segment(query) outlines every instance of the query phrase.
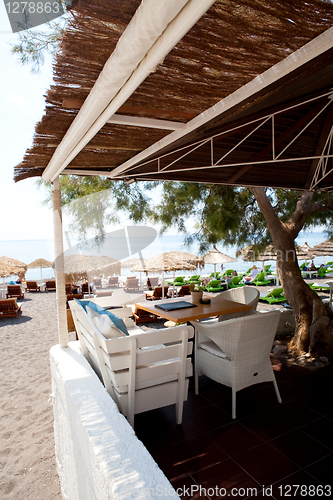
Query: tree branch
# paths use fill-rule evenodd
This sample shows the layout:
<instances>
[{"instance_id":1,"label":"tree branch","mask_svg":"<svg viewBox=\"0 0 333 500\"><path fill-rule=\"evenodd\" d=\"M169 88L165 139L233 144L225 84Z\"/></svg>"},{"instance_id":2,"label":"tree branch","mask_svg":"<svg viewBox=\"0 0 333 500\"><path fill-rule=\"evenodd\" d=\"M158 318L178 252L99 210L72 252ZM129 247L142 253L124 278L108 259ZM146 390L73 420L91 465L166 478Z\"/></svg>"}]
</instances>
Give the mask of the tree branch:
<instances>
[{"instance_id":1,"label":"tree branch","mask_svg":"<svg viewBox=\"0 0 333 500\"><path fill-rule=\"evenodd\" d=\"M296 209L288 221L284 224L290 233L294 240L304 225L308 217L311 212L313 207L312 202L314 196L314 192L308 191L304 191L301 196L296 205Z\"/></svg>"},{"instance_id":2,"label":"tree branch","mask_svg":"<svg viewBox=\"0 0 333 500\"><path fill-rule=\"evenodd\" d=\"M277 232L279 235L284 230L284 226L279 218L268 197L266 194L264 187L251 187L250 190L255 197L259 207L265 218L269 232L270 232L271 236Z\"/></svg>"}]
</instances>

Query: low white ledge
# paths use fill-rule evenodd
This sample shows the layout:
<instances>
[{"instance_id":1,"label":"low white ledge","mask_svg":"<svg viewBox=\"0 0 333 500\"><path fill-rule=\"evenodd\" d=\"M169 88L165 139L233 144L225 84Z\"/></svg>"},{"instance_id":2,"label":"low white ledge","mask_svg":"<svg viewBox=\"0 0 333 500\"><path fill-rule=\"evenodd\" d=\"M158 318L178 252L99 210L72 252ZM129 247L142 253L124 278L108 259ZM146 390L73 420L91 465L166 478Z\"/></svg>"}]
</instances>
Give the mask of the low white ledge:
<instances>
[{"instance_id":1,"label":"low white ledge","mask_svg":"<svg viewBox=\"0 0 333 500\"><path fill-rule=\"evenodd\" d=\"M117 407L80 351L79 342L71 342L69 348L63 349L58 345L52 347L50 351L52 386L54 401L54 421L57 468L64 500L121 500L157 497L180 499L174 489L142 443L137 438L132 428L120 413Z\"/></svg>"}]
</instances>

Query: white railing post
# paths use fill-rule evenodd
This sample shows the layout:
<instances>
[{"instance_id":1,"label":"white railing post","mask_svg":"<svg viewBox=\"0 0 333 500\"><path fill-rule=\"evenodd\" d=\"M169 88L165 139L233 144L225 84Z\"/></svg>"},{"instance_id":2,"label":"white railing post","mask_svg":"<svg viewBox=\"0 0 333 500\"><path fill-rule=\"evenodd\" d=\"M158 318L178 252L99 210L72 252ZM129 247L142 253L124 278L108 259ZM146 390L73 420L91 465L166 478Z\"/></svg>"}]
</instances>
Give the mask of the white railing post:
<instances>
[{"instance_id":1,"label":"white railing post","mask_svg":"<svg viewBox=\"0 0 333 500\"><path fill-rule=\"evenodd\" d=\"M68 334L67 321L66 298L64 265L63 244L62 212L61 209L61 193L59 187L59 177L57 177L52 184L53 186L52 194L53 208L54 232L55 260L56 291L57 303L58 323L59 343L62 348L68 347Z\"/></svg>"}]
</instances>

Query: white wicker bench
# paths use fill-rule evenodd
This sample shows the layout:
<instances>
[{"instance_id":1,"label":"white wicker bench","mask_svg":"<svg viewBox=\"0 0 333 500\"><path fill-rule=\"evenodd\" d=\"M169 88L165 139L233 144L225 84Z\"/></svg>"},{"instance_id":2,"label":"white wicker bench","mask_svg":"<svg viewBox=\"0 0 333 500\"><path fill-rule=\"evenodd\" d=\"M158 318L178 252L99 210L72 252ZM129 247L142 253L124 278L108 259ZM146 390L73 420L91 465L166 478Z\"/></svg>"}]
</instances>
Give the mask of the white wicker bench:
<instances>
[{"instance_id":1,"label":"white wicker bench","mask_svg":"<svg viewBox=\"0 0 333 500\"><path fill-rule=\"evenodd\" d=\"M83 353L104 384L108 392L117 404L119 409L127 418L130 424L134 427L134 415L145 411L170 405L176 403L176 417L178 425L182 422L183 402L187 399L188 387L188 379L192 374L192 361L191 356L194 343L188 340L194 337L194 329L190 326L182 326L153 330L146 332L136 326L128 328L128 334L108 339L99 331L82 306L77 301L69 301L70 306ZM111 312L126 315L130 312L116 309Z\"/></svg>"}]
</instances>

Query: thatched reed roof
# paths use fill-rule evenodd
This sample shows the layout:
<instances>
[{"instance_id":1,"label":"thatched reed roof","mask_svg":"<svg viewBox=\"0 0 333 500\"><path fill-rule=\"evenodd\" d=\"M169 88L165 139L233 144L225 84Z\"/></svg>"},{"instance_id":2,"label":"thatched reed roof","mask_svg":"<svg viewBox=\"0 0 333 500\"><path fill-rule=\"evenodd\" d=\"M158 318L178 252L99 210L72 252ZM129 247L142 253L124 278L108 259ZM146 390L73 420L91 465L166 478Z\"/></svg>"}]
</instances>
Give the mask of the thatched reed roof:
<instances>
[{"instance_id":1,"label":"thatched reed roof","mask_svg":"<svg viewBox=\"0 0 333 500\"><path fill-rule=\"evenodd\" d=\"M185 123L231 94L326 30L332 25L333 5L329 0L297 1L247 0L236 3L230 0L217 0L207 12L173 49L159 66L137 89L117 112L117 114L170 120ZM32 147L28 149L21 164L15 168L15 181L41 175L94 84L107 59L140 3L140 0L119 0L92 2L81 0L75 4L74 14L64 37L60 52L56 58L54 73L54 84L46 94L46 108L44 116L37 125ZM164 130L111 124L106 124L72 161L67 168L80 174L84 171L93 172L100 171L109 172L170 133ZM161 176L152 178L187 180L234 183L235 170L226 176L226 169L211 171L211 178L186 168L190 165L207 165L210 146L197 151L193 157L184 159L181 165L183 172L171 174L161 171ZM273 185L274 169L264 170L259 167L237 177L237 182L243 186L265 176L266 185ZM323 122L319 118L299 148L307 154L314 154L315 144ZM252 154L255 158L267 145L268 130L266 126L255 139ZM320 67L330 71L332 55L325 54L324 61L319 61L315 73L318 81L328 82ZM217 141L216 158L220 157L238 139L235 135L225 148ZM187 143L191 143L205 134L201 131L188 138ZM298 179L304 183L299 175L294 175L293 186L297 186ZM287 125L281 122L278 133L282 133ZM230 158L235 162L241 160L234 155ZM214 123L215 133L221 129ZM283 90L284 99L289 96ZM241 109L246 110L246 101ZM275 109L279 103L274 101Z\"/></svg>"}]
</instances>

